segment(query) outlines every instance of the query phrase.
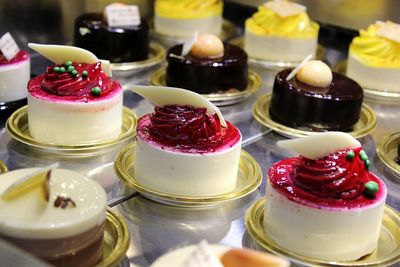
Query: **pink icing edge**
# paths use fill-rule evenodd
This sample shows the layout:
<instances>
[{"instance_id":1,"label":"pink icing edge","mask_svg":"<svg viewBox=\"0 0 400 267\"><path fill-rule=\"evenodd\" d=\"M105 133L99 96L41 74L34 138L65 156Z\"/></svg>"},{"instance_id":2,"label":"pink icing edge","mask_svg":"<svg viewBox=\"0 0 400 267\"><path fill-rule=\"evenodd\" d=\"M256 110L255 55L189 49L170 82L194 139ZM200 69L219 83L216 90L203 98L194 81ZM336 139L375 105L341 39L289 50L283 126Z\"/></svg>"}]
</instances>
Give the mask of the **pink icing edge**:
<instances>
[{"instance_id":1,"label":"pink icing edge","mask_svg":"<svg viewBox=\"0 0 400 267\"><path fill-rule=\"evenodd\" d=\"M23 57L21 59L14 62L4 63L0 63L0 68L5 68L13 66L20 64L25 63L25 62L30 60L30 55L27 51L23 50L19 50L22 52L23 52Z\"/></svg>"},{"instance_id":2,"label":"pink icing edge","mask_svg":"<svg viewBox=\"0 0 400 267\"><path fill-rule=\"evenodd\" d=\"M234 126L241 137L235 142L224 144L218 147L219 148L212 152L205 152L191 153L184 150L176 149L176 148L163 145L148 139L143 132L143 126L149 122L150 120L149 118L145 119L144 120L142 116L138 121L137 130L137 137L135 138L139 138L143 141L161 150L171 152L182 154L191 155L208 155L221 153L230 150L234 149L238 144L241 144L242 138L241 132L232 124L233 128Z\"/></svg>"}]
</instances>

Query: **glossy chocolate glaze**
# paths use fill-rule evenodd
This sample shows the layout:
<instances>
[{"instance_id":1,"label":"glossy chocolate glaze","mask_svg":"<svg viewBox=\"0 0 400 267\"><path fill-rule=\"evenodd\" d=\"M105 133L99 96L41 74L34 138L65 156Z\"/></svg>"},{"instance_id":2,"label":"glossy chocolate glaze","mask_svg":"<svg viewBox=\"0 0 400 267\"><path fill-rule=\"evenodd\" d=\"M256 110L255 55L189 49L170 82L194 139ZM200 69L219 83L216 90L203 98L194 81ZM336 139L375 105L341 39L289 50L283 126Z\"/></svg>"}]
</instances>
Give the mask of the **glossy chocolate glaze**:
<instances>
[{"instance_id":1,"label":"glossy chocolate glaze","mask_svg":"<svg viewBox=\"0 0 400 267\"><path fill-rule=\"evenodd\" d=\"M182 58L176 56L181 54L182 45L175 46L169 49L167 53L167 60L168 64L166 72L166 82L168 86L183 88L202 94L208 94L231 89L244 90L247 86L248 75L247 54L239 47L224 43L224 53L223 57L211 59L208 58L204 59L194 57L190 53Z\"/></svg>"},{"instance_id":2,"label":"glossy chocolate glaze","mask_svg":"<svg viewBox=\"0 0 400 267\"><path fill-rule=\"evenodd\" d=\"M94 53L99 59L107 59L114 63L140 61L148 58L149 50L149 27L146 21L142 20L140 25L131 27L110 27L102 22L102 14L96 13L82 14L75 20L74 41L74 45L88 50ZM81 28L91 31L83 35L80 32Z\"/></svg>"},{"instance_id":3,"label":"glossy chocolate glaze","mask_svg":"<svg viewBox=\"0 0 400 267\"><path fill-rule=\"evenodd\" d=\"M354 81L345 76L338 73L333 73L333 81L328 87L324 88L314 87L301 82L294 78L288 82L286 78L292 69L287 69L278 73L275 79L270 107L268 111L273 120L291 127L307 127L317 131L334 130L349 131L355 123L359 120L363 97L363 89Z\"/></svg>"},{"instance_id":4,"label":"glossy chocolate glaze","mask_svg":"<svg viewBox=\"0 0 400 267\"><path fill-rule=\"evenodd\" d=\"M7 236L0 233L0 238L1 238L40 258L53 265L60 267L64 267L71 266L78 267L93 266L101 260L103 255L103 249L104 223L92 228L82 233L70 237L50 239L40 239L18 238Z\"/></svg>"}]
</instances>

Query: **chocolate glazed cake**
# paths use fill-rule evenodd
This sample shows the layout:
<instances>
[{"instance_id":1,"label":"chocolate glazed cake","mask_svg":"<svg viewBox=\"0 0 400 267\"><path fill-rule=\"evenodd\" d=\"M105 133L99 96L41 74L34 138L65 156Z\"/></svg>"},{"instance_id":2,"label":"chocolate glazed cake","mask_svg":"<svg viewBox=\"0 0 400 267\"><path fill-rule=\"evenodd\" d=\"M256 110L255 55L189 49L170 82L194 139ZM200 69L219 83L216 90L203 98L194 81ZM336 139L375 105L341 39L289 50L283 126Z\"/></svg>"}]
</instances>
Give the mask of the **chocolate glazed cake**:
<instances>
[{"instance_id":1,"label":"chocolate glazed cake","mask_svg":"<svg viewBox=\"0 0 400 267\"><path fill-rule=\"evenodd\" d=\"M168 86L183 88L202 94L206 94L215 93L219 91L226 91L230 89L243 90L247 87L248 74L247 55L242 49L236 46L224 43L224 53L222 57L214 58L201 58L193 56L191 53L185 56L181 57L182 45L175 46L169 49L167 53L167 60L168 64L166 72L166 82Z\"/></svg>"},{"instance_id":2,"label":"chocolate glazed cake","mask_svg":"<svg viewBox=\"0 0 400 267\"><path fill-rule=\"evenodd\" d=\"M148 58L149 50L149 27L146 21L142 20L138 26L122 27L111 27L104 23L103 20L102 14L98 13L81 14L75 21L74 40L74 45L88 50L95 54L98 58L110 60L112 63L131 62L144 60Z\"/></svg>"},{"instance_id":3,"label":"chocolate glazed cake","mask_svg":"<svg viewBox=\"0 0 400 267\"><path fill-rule=\"evenodd\" d=\"M308 127L318 131L331 130L350 131L355 123L359 120L361 107L363 98L363 90L356 82L343 75L337 73L333 73L333 79L331 84L326 87L315 87L302 82L295 78L288 81L286 79L292 69L287 69L278 73L275 79L269 113L273 120L291 127Z\"/></svg>"}]
</instances>

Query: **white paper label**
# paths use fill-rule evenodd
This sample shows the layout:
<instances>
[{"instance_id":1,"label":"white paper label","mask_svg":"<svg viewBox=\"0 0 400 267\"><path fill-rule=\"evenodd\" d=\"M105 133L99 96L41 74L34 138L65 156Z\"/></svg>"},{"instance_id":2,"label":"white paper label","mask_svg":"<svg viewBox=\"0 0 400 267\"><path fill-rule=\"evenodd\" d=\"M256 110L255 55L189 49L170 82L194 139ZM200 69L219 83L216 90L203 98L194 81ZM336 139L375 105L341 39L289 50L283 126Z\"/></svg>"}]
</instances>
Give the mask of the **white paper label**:
<instances>
[{"instance_id":1,"label":"white paper label","mask_svg":"<svg viewBox=\"0 0 400 267\"><path fill-rule=\"evenodd\" d=\"M20 50L14 39L12 37L10 33L8 31L7 33L3 35L0 39L0 50L4 56L8 61L12 59L17 55Z\"/></svg>"},{"instance_id":2,"label":"white paper label","mask_svg":"<svg viewBox=\"0 0 400 267\"><path fill-rule=\"evenodd\" d=\"M181 56L186 56L191 50L193 46L196 42L198 38L198 31L196 31L190 39L186 40L183 44Z\"/></svg>"},{"instance_id":3,"label":"white paper label","mask_svg":"<svg viewBox=\"0 0 400 267\"><path fill-rule=\"evenodd\" d=\"M378 26L377 36L386 38L395 42L400 43L400 24L394 23L389 21L387 22L377 21L377 23L376 23Z\"/></svg>"},{"instance_id":4,"label":"white paper label","mask_svg":"<svg viewBox=\"0 0 400 267\"><path fill-rule=\"evenodd\" d=\"M275 0L265 3L266 4L264 5L282 17L286 17L294 15L299 14L306 11L306 7L302 5L284 0Z\"/></svg>"},{"instance_id":5,"label":"white paper label","mask_svg":"<svg viewBox=\"0 0 400 267\"><path fill-rule=\"evenodd\" d=\"M110 5L105 8L108 24L108 25L112 27L135 26L140 25L140 16L138 7L135 5Z\"/></svg>"}]
</instances>

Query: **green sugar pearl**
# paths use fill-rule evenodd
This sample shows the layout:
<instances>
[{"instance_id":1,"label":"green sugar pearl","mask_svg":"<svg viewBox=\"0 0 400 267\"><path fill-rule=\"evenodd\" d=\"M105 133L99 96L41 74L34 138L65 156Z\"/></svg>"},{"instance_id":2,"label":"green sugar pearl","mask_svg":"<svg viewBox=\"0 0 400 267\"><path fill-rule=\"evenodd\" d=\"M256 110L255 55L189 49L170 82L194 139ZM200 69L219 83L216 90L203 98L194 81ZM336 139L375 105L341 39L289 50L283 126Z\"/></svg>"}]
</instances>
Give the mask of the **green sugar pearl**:
<instances>
[{"instance_id":1,"label":"green sugar pearl","mask_svg":"<svg viewBox=\"0 0 400 267\"><path fill-rule=\"evenodd\" d=\"M73 72L71 71L75 70L74 66L68 66L67 71L68 72Z\"/></svg>"},{"instance_id":2,"label":"green sugar pearl","mask_svg":"<svg viewBox=\"0 0 400 267\"><path fill-rule=\"evenodd\" d=\"M71 73L72 76L75 77L78 75L78 71L74 70L72 70Z\"/></svg>"},{"instance_id":3,"label":"green sugar pearl","mask_svg":"<svg viewBox=\"0 0 400 267\"><path fill-rule=\"evenodd\" d=\"M71 66L73 63L73 62L69 60L70 61L66 61L64 65L67 67Z\"/></svg>"},{"instance_id":4,"label":"green sugar pearl","mask_svg":"<svg viewBox=\"0 0 400 267\"><path fill-rule=\"evenodd\" d=\"M81 76L85 78L88 77L88 73L85 69L84 71L82 71L81 75L83 75Z\"/></svg>"},{"instance_id":5,"label":"green sugar pearl","mask_svg":"<svg viewBox=\"0 0 400 267\"><path fill-rule=\"evenodd\" d=\"M64 67L60 67L59 70L60 73L65 73L65 71L66 71Z\"/></svg>"},{"instance_id":6,"label":"green sugar pearl","mask_svg":"<svg viewBox=\"0 0 400 267\"><path fill-rule=\"evenodd\" d=\"M59 72L60 71L60 67L56 66L53 68L54 73L55 72Z\"/></svg>"},{"instance_id":7,"label":"green sugar pearl","mask_svg":"<svg viewBox=\"0 0 400 267\"><path fill-rule=\"evenodd\" d=\"M366 170L369 170L370 169L371 161L368 159L364 161L365 166Z\"/></svg>"},{"instance_id":8,"label":"green sugar pearl","mask_svg":"<svg viewBox=\"0 0 400 267\"><path fill-rule=\"evenodd\" d=\"M379 186L377 182L373 181L368 181L370 182L365 183L364 196L368 198L374 198L376 194L379 190Z\"/></svg>"},{"instance_id":9,"label":"green sugar pearl","mask_svg":"<svg viewBox=\"0 0 400 267\"><path fill-rule=\"evenodd\" d=\"M355 156L355 154L353 150L351 150L347 152L346 155L346 159L349 160L353 159Z\"/></svg>"},{"instance_id":10,"label":"green sugar pearl","mask_svg":"<svg viewBox=\"0 0 400 267\"><path fill-rule=\"evenodd\" d=\"M100 96L101 92L101 88L99 87L93 87L91 90L91 94L94 96Z\"/></svg>"}]
</instances>

